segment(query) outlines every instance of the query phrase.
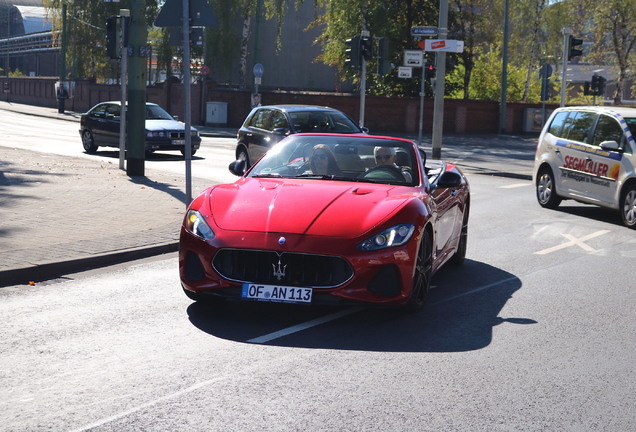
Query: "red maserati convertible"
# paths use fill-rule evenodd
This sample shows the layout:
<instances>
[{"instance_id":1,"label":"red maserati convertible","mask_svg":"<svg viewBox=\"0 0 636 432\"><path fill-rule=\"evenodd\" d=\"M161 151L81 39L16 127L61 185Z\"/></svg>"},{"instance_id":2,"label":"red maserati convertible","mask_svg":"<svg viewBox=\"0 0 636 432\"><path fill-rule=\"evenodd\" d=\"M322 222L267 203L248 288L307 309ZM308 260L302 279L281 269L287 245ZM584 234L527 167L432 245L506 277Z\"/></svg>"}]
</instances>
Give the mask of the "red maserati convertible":
<instances>
[{"instance_id":1,"label":"red maserati convertible","mask_svg":"<svg viewBox=\"0 0 636 432\"><path fill-rule=\"evenodd\" d=\"M179 268L182 285L187 297L197 301L216 301L230 299L308 304L354 303L404 307L408 310L420 310L424 305L433 274L445 263L461 264L465 259L470 198L468 183L458 168L442 161L426 161L425 153L412 141L396 138L361 135L299 134L287 137L271 149L245 173L245 161L239 160L230 164L230 171L241 177L234 183L217 185L204 190L189 206L181 228L179 250Z\"/></svg>"}]
</instances>

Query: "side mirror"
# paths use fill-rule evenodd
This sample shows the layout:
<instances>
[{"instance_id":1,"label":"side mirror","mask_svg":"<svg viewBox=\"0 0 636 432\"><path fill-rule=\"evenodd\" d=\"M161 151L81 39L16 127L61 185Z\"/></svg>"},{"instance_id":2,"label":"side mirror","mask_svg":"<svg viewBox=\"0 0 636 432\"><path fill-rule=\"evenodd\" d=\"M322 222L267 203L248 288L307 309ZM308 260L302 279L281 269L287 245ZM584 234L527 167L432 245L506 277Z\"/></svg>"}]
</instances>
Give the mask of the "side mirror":
<instances>
[{"instance_id":1,"label":"side mirror","mask_svg":"<svg viewBox=\"0 0 636 432\"><path fill-rule=\"evenodd\" d=\"M361 129L363 133L367 134L369 133L369 129L366 127L362 127Z\"/></svg>"},{"instance_id":2,"label":"side mirror","mask_svg":"<svg viewBox=\"0 0 636 432\"><path fill-rule=\"evenodd\" d=\"M235 175L240 177L244 175L245 173L245 160L237 160L232 162L231 162L228 167L230 172Z\"/></svg>"},{"instance_id":3,"label":"side mirror","mask_svg":"<svg viewBox=\"0 0 636 432\"><path fill-rule=\"evenodd\" d=\"M288 134L288 130L285 128L275 128L272 132L276 134L278 134L284 136Z\"/></svg>"},{"instance_id":4,"label":"side mirror","mask_svg":"<svg viewBox=\"0 0 636 432\"><path fill-rule=\"evenodd\" d=\"M619 144L615 141L605 141L600 143L600 147L605 150L612 151L620 151Z\"/></svg>"},{"instance_id":5,"label":"side mirror","mask_svg":"<svg viewBox=\"0 0 636 432\"><path fill-rule=\"evenodd\" d=\"M455 172L451 171L445 171L439 178L435 184L435 187L440 188L454 188L459 187L462 183L462 179L460 175Z\"/></svg>"}]
</instances>

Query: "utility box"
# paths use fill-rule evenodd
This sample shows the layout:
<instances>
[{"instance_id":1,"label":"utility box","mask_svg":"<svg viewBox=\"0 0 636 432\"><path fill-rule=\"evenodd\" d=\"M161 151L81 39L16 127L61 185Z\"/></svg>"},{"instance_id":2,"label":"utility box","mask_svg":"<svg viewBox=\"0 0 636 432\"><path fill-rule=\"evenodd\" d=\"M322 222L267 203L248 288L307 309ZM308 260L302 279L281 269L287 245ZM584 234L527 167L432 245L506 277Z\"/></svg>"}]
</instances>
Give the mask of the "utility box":
<instances>
[{"instance_id":1,"label":"utility box","mask_svg":"<svg viewBox=\"0 0 636 432\"><path fill-rule=\"evenodd\" d=\"M206 125L212 124L217 125L222 125L227 124L227 102L206 102Z\"/></svg>"},{"instance_id":2,"label":"utility box","mask_svg":"<svg viewBox=\"0 0 636 432\"><path fill-rule=\"evenodd\" d=\"M525 108L524 113L524 123L523 132L536 132L540 133L545 123L551 114L554 109L546 109L544 118L544 110L539 108Z\"/></svg>"}]
</instances>

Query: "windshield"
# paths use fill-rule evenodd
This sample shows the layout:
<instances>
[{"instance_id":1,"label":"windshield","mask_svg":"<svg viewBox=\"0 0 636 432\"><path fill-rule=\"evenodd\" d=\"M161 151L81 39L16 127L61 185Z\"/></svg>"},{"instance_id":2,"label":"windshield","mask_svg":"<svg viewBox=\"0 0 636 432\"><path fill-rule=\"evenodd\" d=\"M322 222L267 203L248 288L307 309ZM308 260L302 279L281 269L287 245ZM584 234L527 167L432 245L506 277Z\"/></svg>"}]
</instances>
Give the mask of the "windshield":
<instances>
[{"instance_id":1,"label":"windshield","mask_svg":"<svg viewBox=\"0 0 636 432\"><path fill-rule=\"evenodd\" d=\"M347 137L323 135L305 136L293 135L276 144L249 172L248 177L303 178L318 180L339 180L374 183L410 185L419 185L420 172L418 159L415 154L415 145L410 141L382 138L374 138L360 135Z\"/></svg>"},{"instance_id":2,"label":"windshield","mask_svg":"<svg viewBox=\"0 0 636 432\"><path fill-rule=\"evenodd\" d=\"M146 105L146 119L155 120L173 120L173 117L169 114L162 108L156 105Z\"/></svg>"},{"instance_id":3,"label":"windshield","mask_svg":"<svg viewBox=\"0 0 636 432\"><path fill-rule=\"evenodd\" d=\"M362 132L360 128L348 117L342 113L337 111L315 111L295 111L289 113L296 132L299 133L313 132L324 133L345 133L349 134Z\"/></svg>"}]
</instances>

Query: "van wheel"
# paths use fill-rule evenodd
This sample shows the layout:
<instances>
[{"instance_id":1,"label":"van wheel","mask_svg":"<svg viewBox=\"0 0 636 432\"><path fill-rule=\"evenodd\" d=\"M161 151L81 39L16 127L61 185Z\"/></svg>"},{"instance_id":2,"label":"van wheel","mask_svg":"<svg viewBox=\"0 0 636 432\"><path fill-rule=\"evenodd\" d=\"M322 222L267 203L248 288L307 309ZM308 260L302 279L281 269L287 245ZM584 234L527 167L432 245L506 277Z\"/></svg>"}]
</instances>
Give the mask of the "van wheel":
<instances>
[{"instance_id":1,"label":"van wheel","mask_svg":"<svg viewBox=\"0 0 636 432\"><path fill-rule=\"evenodd\" d=\"M540 205L545 208L554 209L558 207L562 200L556 193L554 176L550 168L542 168L537 178L536 187L537 198Z\"/></svg>"},{"instance_id":2,"label":"van wheel","mask_svg":"<svg viewBox=\"0 0 636 432\"><path fill-rule=\"evenodd\" d=\"M628 227L633 229L636 228L636 183L631 183L633 184L628 185L624 191L621 196L620 207L623 224Z\"/></svg>"}]
</instances>

